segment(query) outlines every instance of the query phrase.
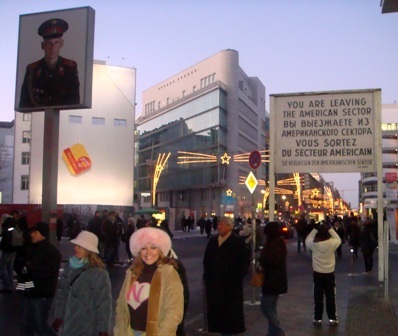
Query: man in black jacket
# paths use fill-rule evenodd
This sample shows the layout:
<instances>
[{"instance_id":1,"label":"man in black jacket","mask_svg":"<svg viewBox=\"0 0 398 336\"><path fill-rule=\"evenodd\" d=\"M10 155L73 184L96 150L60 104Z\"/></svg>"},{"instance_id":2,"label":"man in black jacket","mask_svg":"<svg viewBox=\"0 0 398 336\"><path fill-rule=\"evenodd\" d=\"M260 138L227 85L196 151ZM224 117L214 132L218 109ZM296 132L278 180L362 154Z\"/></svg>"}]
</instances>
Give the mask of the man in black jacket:
<instances>
[{"instance_id":1,"label":"man in black jacket","mask_svg":"<svg viewBox=\"0 0 398 336\"><path fill-rule=\"evenodd\" d=\"M49 234L49 227L47 223L43 222L39 222L29 229L32 243L27 255L24 272L24 285L21 282L17 288L24 292L23 327L22 335L32 335L36 333L39 335L56 335L51 329L47 323L49 313L57 287L58 275L61 262L61 254L55 246L51 244L47 238Z\"/></svg>"},{"instance_id":2,"label":"man in black jacket","mask_svg":"<svg viewBox=\"0 0 398 336\"><path fill-rule=\"evenodd\" d=\"M11 215L6 218L2 226L1 242L0 247L2 252L0 260L0 268L3 286L3 287L0 291L0 293L13 293L13 278L14 264L17 252L17 247L12 245L12 231L14 230L17 223L17 219L19 214L17 210L12 210Z\"/></svg>"}]
</instances>

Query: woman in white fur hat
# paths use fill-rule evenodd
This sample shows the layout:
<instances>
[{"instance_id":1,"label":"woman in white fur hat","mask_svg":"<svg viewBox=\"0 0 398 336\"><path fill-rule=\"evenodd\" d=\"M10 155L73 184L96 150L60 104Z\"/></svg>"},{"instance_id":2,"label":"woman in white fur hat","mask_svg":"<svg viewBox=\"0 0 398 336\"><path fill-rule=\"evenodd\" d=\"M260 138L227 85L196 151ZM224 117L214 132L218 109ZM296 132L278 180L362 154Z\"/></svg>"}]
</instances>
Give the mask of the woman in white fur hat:
<instances>
[{"instance_id":1,"label":"woman in white fur hat","mask_svg":"<svg viewBox=\"0 0 398 336\"><path fill-rule=\"evenodd\" d=\"M99 256L98 243L98 239L96 235L88 231L83 231L75 238L69 242L75 245L75 255L71 257L64 270L55 302L54 321L52 327L57 333L62 326L64 336L75 335L100 336L108 336L111 323L112 305L111 284L109 276L102 261Z\"/></svg>"},{"instance_id":2,"label":"woman in white fur hat","mask_svg":"<svg viewBox=\"0 0 398 336\"><path fill-rule=\"evenodd\" d=\"M148 227L137 230L130 238L130 247L132 254L136 257L127 272L116 306L116 316L114 332L114 336L175 336L177 328L183 317L183 287L179 276L176 270L176 261L166 256L171 248L171 240L167 233L161 229Z\"/></svg>"}]
</instances>

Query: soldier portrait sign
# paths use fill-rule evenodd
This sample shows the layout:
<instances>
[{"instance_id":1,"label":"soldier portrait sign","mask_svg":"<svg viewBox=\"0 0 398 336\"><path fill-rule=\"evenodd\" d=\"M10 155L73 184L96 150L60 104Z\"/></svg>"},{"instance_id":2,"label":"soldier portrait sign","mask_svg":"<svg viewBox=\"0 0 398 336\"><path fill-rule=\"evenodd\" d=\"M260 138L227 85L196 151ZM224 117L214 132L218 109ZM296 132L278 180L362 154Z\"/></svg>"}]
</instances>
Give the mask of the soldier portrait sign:
<instances>
[{"instance_id":1,"label":"soldier portrait sign","mask_svg":"<svg viewBox=\"0 0 398 336\"><path fill-rule=\"evenodd\" d=\"M378 133L375 127L380 127L380 98L381 90L376 90L338 91L271 95L271 127L273 127L274 140L273 153L276 173L308 172L330 173L343 172L376 172L376 137Z\"/></svg>"},{"instance_id":2,"label":"soldier portrait sign","mask_svg":"<svg viewBox=\"0 0 398 336\"><path fill-rule=\"evenodd\" d=\"M42 111L47 108L67 109L86 108L91 107L94 24L94 10L88 6L80 8L23 15L20 16L20 23L15 104L15 110L22 112Z\"/></svg>"}]
</instances>

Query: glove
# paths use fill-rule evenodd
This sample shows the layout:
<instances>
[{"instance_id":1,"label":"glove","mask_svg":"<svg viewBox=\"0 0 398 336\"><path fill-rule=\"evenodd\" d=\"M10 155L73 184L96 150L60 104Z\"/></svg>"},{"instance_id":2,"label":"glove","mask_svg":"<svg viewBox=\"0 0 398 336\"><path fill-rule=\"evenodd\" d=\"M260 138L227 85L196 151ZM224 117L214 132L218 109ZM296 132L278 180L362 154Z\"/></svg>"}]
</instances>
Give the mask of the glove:
<instances>
[{"instance_id":1,"label":"glove","mask_svg":"<svg viewBox=\"0 0 398 336\"><path fill-rule=\"evenodd\" d=\"M98 336L108 336L108 332L99 332Z\"/></svg>"},{"instance_id":2,"label":"glove","mask_svg":"<svg viewBox=\"0 0 398 336\"><path fill-rule=\"evenodd\" d=\"M61 319L55 319L52 324L52 329L56 332L58 332L63 323L63 320Z\"/></svg>"}]
</instances>

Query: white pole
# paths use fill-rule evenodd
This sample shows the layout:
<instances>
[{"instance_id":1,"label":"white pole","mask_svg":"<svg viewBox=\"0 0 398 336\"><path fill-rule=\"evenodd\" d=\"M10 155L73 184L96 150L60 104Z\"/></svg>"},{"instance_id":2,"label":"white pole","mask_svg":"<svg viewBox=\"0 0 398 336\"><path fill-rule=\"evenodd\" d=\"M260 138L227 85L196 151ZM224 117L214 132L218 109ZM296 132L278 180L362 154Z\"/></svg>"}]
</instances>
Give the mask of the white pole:
<instances>
[{"instance_id":1,"label":"white pole","mask_svg":"<svg viewBox=\"0 0 398 336\"><path fill-rule=\"evenodd\" d=\"M274 221L275 201L275 166L274 162L275 152L275 143L276 121L274 107L275 101L275 97L270 96L270 141L269 164L269 186L270 190L269 199L269 221Z\"/></svg>"},{"instance_id":2,"label":"white pole","mask_svg":"<svg viewBox=\"0 0 398 336\"><path fill-rule=\"evenodd\" d=\"M385 227L383 217L383 212L384 208L383 201L383 183L382 150L382 140L381 117L381 90L376 90L374 93L374 103L375 125L375 154L377 173L377 212L378 216L377 220L378 224L378 257L379 261L378 268L379 294L380 295L387 299L388 297L387 279L386 270L386 265L387 243L385 237Z\"/></svg>"}]
</instances>

